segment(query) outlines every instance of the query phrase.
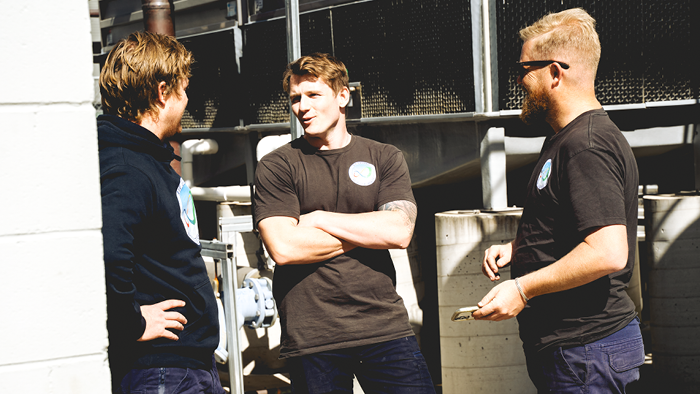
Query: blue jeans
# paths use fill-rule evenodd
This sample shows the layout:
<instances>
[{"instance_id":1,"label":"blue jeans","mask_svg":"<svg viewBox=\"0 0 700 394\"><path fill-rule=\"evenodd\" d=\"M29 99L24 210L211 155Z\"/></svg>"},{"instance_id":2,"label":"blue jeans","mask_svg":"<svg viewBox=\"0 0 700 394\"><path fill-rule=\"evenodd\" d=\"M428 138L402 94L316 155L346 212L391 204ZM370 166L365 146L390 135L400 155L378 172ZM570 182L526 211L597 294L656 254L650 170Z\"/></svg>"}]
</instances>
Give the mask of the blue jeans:
<instances>
[{"instance_id":1,"label":"blue jeans","mask_svg":"<svg viewBox=\"0 0 700 394\"><path fill-rule=\"evenodd\" d=\"M548 349L541 352L526 352L528 374L540 393L575 393L579 394L596 393L625 393L625 388L628 384L638 380L640 376L639 367L643 364L645 356L643 343L638 319L634 318L626 327L607 337L592 343L577 347Z\"/></svg>"},{"instance_id":2,"label":"blue jeans","mask_svg":"<svg viewBox=\"0 0 700 394\"><path fill-rule=\"evenodd\" d=\"M121 385L121 389L124 394L223 394L224 391L221 385L215 361L213 361L212 370L206 370L170 367L164 368L134 369L129 372L122 380Z\"/></svg>"},{"instance_id":3,"label":"blue jeans","mask_svg":"<svg viewBox=\"0 0 700 394\"><path fill-rule=\"evenodd\" d=\"M353 383L353 376L356 376L365 394L409 394L434 394L435 390L424 358L413 335L395 340L369 345L318 353L291 358L289 364L294 394L352 393Z\"/></svg>"}]
</instances>

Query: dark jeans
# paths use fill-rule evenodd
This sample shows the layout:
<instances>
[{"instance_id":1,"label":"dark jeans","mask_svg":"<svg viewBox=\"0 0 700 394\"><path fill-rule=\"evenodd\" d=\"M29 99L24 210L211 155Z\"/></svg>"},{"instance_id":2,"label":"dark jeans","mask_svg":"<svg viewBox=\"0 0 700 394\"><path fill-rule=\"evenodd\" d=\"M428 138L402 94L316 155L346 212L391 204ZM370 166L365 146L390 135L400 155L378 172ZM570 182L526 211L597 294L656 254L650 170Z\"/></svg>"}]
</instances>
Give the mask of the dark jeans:
<instances>
[{"instance_id":1,"label":"dark jeans","mask_svg":"<svg viewBox=\"0 0 700 394\"><path fill-rule=\"evenodd\" d=\"M352 393L353 383L353 376L356 376L365 394L389 393L394 394L434 394L435 390L424 358L414 336L403 338L371 345L343 349L291 358L289 362L293 389L294 394Z\"/></svg>"},{"instance_id":2,"label":"dark jeans","mask_svg":"<svg viewBox=\"0 0 700 394\"><path fill-rule=\"evenodd\" d=\"M638 380L640 376L639 367L643 364L645 356L643 343L638 319L634 318L626 327L611 335L598 341L578 347L549 349L541 352L526 352L527 366L530 378L538 389L538 393L575 393L579 394L596 393L625 393L625 388L628 384Z\"/></svg>"},{"instance_id":3,"label":"dark jeans","mask_svg":"<svg viewBox=\"0 0 700 394\"><path fill-rule=\"evenodd\" d=\"M124 394L223 394L224 391L221 385L215 361L212 358L212 370L206 370L168 367L164 368L132 369L122 380L121 385L121 389Z\"/></svg>"}]
</instances>

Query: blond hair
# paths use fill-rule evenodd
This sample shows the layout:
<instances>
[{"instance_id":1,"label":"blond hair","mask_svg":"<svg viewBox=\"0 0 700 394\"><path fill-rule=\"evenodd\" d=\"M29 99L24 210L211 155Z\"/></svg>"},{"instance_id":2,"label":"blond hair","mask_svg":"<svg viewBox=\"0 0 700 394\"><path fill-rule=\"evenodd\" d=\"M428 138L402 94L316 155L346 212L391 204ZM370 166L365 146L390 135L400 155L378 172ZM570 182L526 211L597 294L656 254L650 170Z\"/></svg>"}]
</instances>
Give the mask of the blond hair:
<instances>
[{"instance_id":1,"label":"blond hair","mask_svg":"<svg viewBox=\"0 0 700 394\"><path fill-rule=\"evenodd\" d=\"M150 32L135 32L118 42L109 54L100 74L100 90L102 98L102 108L104 113L114 115L139 123L146 112L156 115L160 112L157 104L159 83L166 82L165 95L173 93L179 97L180 86L191 76L191 66L194 60L192 54L180 43L175 38Z\"/></svg>"},{"instance_id":2,"label":"blond hair","mask_svg":"<svg viewBox=\"0 0 700 394\"><path fill-rule=\"evenodd\" d=\"M290 80L292 75L302 76L305 75L310 75L316 78L321 78L324 82L330 86L336 96L345 87L349 87L349 79L346 67L342 62L333 56L323 53L315 53L310 55L301 57L295 61L288 64L283 76L283 88L286 93L290 93Z\"/></svg>"},{"instance_id":3,"label":"blond hair","mask_svg":"<svg viewBox=\"0 0 700 394\"><path fill-rule=\"evenodd\" d=\"M583 8L574 8L556 13L551 13L543 17L532 25L520 30L520 38L525 42L536 39L533 43L532 55L541 60L561 60L557 56L567 56L572 63L579 63L595 76L600 58L601 50L599 38L595 28L596 22Z\"/></svg>"}]
</instances>

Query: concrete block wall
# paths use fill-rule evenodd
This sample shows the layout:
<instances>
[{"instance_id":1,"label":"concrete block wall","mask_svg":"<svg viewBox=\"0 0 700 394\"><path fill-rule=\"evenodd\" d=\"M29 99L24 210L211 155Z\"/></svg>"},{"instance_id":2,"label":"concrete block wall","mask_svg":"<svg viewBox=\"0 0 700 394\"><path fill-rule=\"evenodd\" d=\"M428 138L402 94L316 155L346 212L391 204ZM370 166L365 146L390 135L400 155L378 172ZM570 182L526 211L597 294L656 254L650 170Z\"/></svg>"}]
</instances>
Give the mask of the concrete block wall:
<instances>
[{"instance_id":1,"label":"concrete block wall","mask_svg":"<svg viewBox=\"0 0 700 394\"><path fill-rule=\"evenodd\" d=\"M0 16L0 52L3 58L0 64L0 169L3 191L0 195L3 223L0 227L0 266L0 290L2 325L0 329L0 393L110 393L110 378L107 359L106 307L101 228L101 210L95 117L91 35L88 2L84 0L65 0L59 2L3 1Z\"/></svg>"}]
</instances>

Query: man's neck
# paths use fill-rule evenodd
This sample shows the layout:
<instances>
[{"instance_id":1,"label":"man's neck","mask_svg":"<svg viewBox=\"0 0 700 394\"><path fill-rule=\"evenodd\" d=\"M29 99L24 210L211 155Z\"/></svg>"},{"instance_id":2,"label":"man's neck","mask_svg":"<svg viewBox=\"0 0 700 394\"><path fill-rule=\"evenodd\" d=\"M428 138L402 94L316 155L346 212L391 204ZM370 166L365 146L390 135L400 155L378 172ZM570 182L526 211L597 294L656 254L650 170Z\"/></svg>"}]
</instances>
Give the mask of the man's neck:
<instances>
[{"instance_id":1,"label":"man's neck","mask_svg":"<svg viewBox=\"0 0 700 394\"><path fill-rule=\"evenodd\" d=\"M329 132L324 135L314 135L304 134L304 137L309 144L320 150L331 150L343 148L349 144L352 137L344 126L329 130Z\"/></svg>"},{"instance_id":2,"label":"man's neck","mask_svg":"<svg viewBox=\"0 0 700 394\"><path fill-rule=\"evenodd\" d=\"M166 137L164 132L161 129L159 122L147 111L141 118L140 122L135 122L142 127L150 131L155 135L162 141Z\"/></svg>"},{"instance_id":3,"label":"man's neck","mask_svg":"<svg viewBox=\"0 0 700 394\"><path fill-rule=\"evenodd\" d=\"M594 95L580 96L582 95L576 95L567 99L559 99L556 106L551 109L547 121L556 133L560 131L580 115L591 110L603 108Z\"/></svg>"}]
</instances>

